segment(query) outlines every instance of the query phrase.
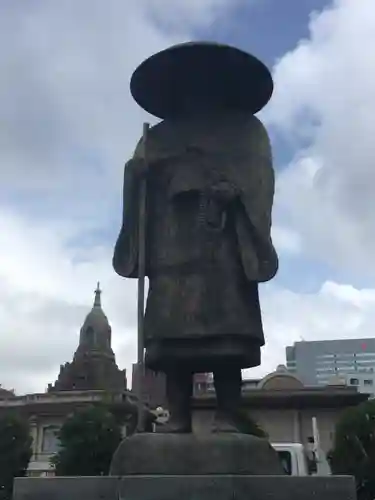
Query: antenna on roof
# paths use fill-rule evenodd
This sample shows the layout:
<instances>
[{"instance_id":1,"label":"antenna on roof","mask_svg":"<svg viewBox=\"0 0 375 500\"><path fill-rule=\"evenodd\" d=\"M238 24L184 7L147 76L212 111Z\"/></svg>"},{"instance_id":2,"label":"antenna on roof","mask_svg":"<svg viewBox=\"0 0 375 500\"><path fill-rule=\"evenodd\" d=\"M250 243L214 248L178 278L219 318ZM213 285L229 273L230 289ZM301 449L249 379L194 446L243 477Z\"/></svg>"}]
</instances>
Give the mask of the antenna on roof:
<instances>
[{"instance_id":1,"label":"antenna on roof","mask_svg":"<svg viewBox=\"0 0 375 500\"><path fill-rule=\"evenodd\" d=\"M95 291L94 307L101 307L101 300L100 296L101 296L100 282L97 282L97 287Z\"/></svg>"}]
</instances>

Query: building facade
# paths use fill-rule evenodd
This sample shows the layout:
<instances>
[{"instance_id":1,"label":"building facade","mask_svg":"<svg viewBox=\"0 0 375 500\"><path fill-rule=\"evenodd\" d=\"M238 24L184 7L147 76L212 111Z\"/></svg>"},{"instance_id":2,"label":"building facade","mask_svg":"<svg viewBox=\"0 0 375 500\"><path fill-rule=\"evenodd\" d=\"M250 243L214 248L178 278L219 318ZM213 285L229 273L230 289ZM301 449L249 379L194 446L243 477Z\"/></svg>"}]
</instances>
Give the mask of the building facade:
<instances>
[{"instance_id":1,"label":"building facade","mask_svg":"<svg viewBox=\"0 0 375 500\"><path fill-rule=\"evenodd\" d=\"M155 409L159 407L165 407L166 403L166 394L165 377L162 372L157 373L144 367L142 381L142 399L151 409ZM139 369L139 365L135 363L132 367L132 384L131 388L133 394L138 396L139 392L139 382L140 378Z\"/></svg>"},{"instance_id":2,"label":"building facade","mask_svg":"<svg viewBox=\"0 0 375 500\"><path fill-rule=\"evenodd\" d=\"M375 372L373 373L353 371L353 372L342 373L335 378L341 384L357 388L358 392L368 394L371 399L375 397Z\"/></svg>"},{"instance_id":3,"label":"building facade","mask_svg":"<svg viewBox=\"0 0 375 500\"><path fill-rule=\"evenodd\" d=\"M329 384L333 377L341 377L350 385L357 386L369 393L373 393L375 389L374 383L375 363L375 339L370 338L368 339L350 339L319 341L305 341L297 342L292 346L286 347L286 365L289 371L297 376L307 386L321 386Z\"/></svg>"},{"instance_id":4,"label":"building facade","mask_svg":"<svg viewBox=\"0 0 375 500\"><path fill-rule=\"evenodd\" d=\"M103 402L109 405L113 413L118 415L123 422L123 435L130 434L136 429L137 417L137 407L135 398L130 391L115 391L110 393L106 391L84 390L86 391L65 391L35 394L29 394L20 396L0 394L0 416L11 413L15 413L24 418L29 422L32 441L32 455L27 472L28 476L54 476L54 470L49 461L59 449L58 433L66 418L75 411Z\"/></svg>"},{"instance_id":5,"label":"building facade","mask_svg":"<svg viewBox=\"0 0 375 500\"><path fill-rule=\"evenodd\" d=\"M144 402L149 408L154 409L161 407L166 407L167 403L166 394L166 382L165 375L161 372L157 373L144 367L142 389L142 398ZM193 386L193 394L196 395L210 391L214 391L213 377L211 373L198 373L194 375ZM138 395L139 372L137 364L133 364L132 371L132 392L136 395Z\"/></svg>"},{"instance_id":6,"label":"building facade","mask_svg":"<svg viewBox=\"0 0 375 500\"><path fill-rule=\"evenodd\" d=\"M332 447L336 422L347 407L354 406L366 400L369 395L359 393L355 387L339 386L317 387L305 387L299 379L284 367L279 367L275 372L258 381L251 381L243 386L243 402L250 415L267 433L271 442L297 442L307 445L313 435L312 418L317 419L322 449L327 453ZM137 399L131 391L86 391L58 391L20 396L16 396L11 392L3 392L0 396L0 415L6 412L16 412L29 420L32 438L32 456L28 470L29 476L44 476L55 475L49 461L59 448L57 434L68 415L81 408L104 401L112 407L112 411L120 415L123 422L123 435L129 435L135 431L137 422ZM193 428L196 433L210 432L215 411L216 401L214 390L208 385L207 391L197 391L193 400ZM168 412L161 420L164 424L168 419Z\"/></svg>"},{"instance_id":7,"label":"building facade","mask_svg":"<svg viewBox=\"0 0 375 500\"><path fill-rule=\"evenodd\" d=\"M110 406L113 412L118 414L123 422L123 434L132 433L136 427L137 419L137 404L136 399L132 392L127 390L126 371L118 368L111 345L111 328L101 305L101 291L98 284L95 294L94 303L92 308L87 315L80 330L78 346L74 354L72 361L61 365L58 376L53 384L49 384L46 393L30 394L19 396L0 387L0 416L5 413L15 413L22 416L29 421L32 438L32 457L29 465L28 474L32 476L40 476L53 475L54 471L50 464L50 459L59 449L58 432L68 416L75 411L94 404L104 402Z\"/></svg>"},{"instance_id":8,"label":"building facade","mask_svg":"<svg viewBox=\"0 0 375 500\"><path fill-rule=\"evenodd\" d=\"M342 383L321 387L308 387L284 366L279 366L276 371L268 375L262 379L244 380L242 390L243 405L250 415L268 435L271 443L301 443L309 448L314 433L313 428L313 417L317 422L322 450L327 454L332 448L336 423L346 408L360 404L368 399L368 394L359 393L356 387L349 387ZM193 429L195 433L211 433L216 406L216 398L210 375L206 377L199 377L197 383L203 380L204 386L198 386L193 397ZM158 425L164 425L168 420L168 409L162 408L158 417Z\"/></svg>"},{"instance_id":9,"label":"building facade","mask_svg":"<svg viewBox=\"0 0 375 500\"><path fill-rule=\"evenodd\" d=\"M368 395L359 393L356 388L343 385L320 387L307 387L294 375L289 372L286 367L280 366L277 370L258 381L253 381L243 386L243 403L249 414L267 434L271 443L285 443L296 442L308 446L313 436L313 417L315 417L318 425L321 448L326 454L333 448L335 427L344 410L367 400ZM216 404L215 394L210 391L206 394L199 394L194 398L193 423L194 433L210 432Z\"/></svg>"}]
</instances>

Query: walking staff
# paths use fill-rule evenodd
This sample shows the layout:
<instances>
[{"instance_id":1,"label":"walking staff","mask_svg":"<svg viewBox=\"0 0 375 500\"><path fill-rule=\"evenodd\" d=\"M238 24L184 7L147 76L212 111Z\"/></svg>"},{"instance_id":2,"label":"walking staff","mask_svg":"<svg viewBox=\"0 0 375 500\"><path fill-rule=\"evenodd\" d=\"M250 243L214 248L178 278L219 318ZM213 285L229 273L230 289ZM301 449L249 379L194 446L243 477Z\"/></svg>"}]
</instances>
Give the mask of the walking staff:
<instances>
[{"instance_id":1,"label":"walking staff","mask_svg":"<svg viewBox=\"0 0 375 500\"><path fill-rule=\"evenodd\" d=\"M144 429L144 413L143 392L144 370L144 309L145 287L145 257L146 235L146 205L147 183L146 175L141 179L139 205L139 223L138 246L139 250L138 259L138 339L137 368L138 379L137 383L138 413L137 430L141 433ZM147 139L149 128L149 124L144 122L143 129L143 160L145 164L146 173L148 168L147 149Z\"/></svg>"}]
</instances>

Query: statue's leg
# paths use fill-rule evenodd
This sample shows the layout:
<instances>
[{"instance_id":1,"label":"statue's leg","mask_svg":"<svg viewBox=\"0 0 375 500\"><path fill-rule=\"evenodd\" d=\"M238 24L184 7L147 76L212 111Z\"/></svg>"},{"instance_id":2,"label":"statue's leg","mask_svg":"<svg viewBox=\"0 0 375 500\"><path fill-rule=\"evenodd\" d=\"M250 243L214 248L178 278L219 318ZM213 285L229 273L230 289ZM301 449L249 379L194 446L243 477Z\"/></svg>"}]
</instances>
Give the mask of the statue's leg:
<instances>
[{"instance_id":1,"label":"statue's leg","mask_svg":"<svg viewBox=\"0 0 375 500\"><path fill-rule=\"evenodd\" d=\"M190 371L182 370L177 368L174 370L168 370L166 373L166 389L169 412L170 416L168 421L165 425L161 427L159 432L168 433L188 433L192 432L191 401L193 385L193 375Z\"/></svg>"},{"instance_id":2,"label":"statue's leg","mask_svg":"<svg viewBox=\"0 0 375 500\"><path fill-rule=\"evenodd\" d=\"M238 425L238 416L241 405L241 393L242 379L241 368L233 367L220 368L214 371L214 380L217 402L217 407L213 425L213 432L241 432Z\"/></svg>"}]
</instances>

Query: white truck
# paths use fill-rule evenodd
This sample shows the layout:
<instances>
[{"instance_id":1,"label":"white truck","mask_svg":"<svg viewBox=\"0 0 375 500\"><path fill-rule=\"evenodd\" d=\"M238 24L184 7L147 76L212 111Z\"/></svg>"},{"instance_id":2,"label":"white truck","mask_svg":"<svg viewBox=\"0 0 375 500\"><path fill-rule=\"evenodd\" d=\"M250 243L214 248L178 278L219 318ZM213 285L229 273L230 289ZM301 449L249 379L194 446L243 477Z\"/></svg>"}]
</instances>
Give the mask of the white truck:
<instances>
[{"instance_id":1,"label":"white truck","mask_svg":"<svg viewBox=\"0 0 375 500\"><path fill-rule=\"evenodd\" d=\"M313 436L309 440L309 449L307 449L300 443L272 443L272 445L278 454L286 474L296 476L316 475L321 476L331 475L331 470L326 456L320 445L320 438L317 420L317 417L312 417L312 426Z\"/></svg>"},{"instance_id":2,"label":"white truck","mask_svg":"<svg viewBox=\"0 0 375 500\"><path fill-rule=\"evenodd\" d=\"M315 460L309 460L308 454L304 446L300 443L271 443L272 446L278 454L281 462L286 474L294 476L299 476L316 475L323 476L332 474L327 460L322 451Z\"/></svg>"}]
</instances>

